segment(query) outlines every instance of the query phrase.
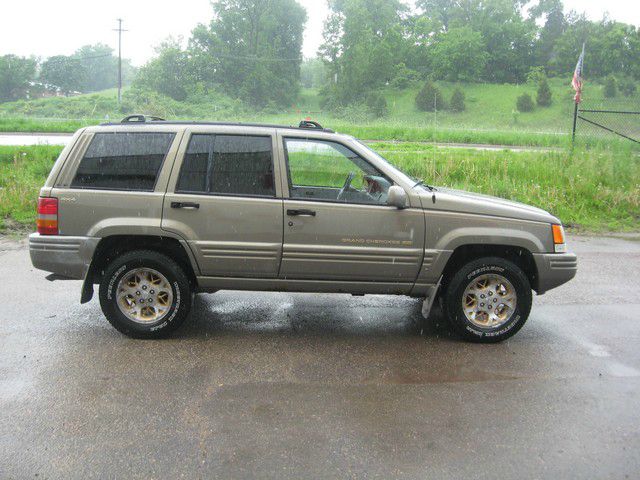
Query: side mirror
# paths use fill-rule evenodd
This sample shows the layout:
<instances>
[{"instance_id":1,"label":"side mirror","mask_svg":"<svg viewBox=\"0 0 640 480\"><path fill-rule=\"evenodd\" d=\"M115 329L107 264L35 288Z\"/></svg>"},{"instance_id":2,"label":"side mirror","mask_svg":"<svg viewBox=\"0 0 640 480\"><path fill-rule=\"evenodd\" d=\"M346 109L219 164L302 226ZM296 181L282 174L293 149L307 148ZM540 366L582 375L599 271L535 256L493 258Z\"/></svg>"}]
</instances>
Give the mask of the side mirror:
<instances>
[{"instance_id":1,"label":"side mirror","mask_svg":"<svg viewBox=\"0 0 640 480\"><path fill-rule=\"evenodd\" d=\"M407 196L406 193L402 187L395 185L389 187L387 201L388 205L397 207L399 209L405 208L407 200Z\"/></svg>"}]
</instances>

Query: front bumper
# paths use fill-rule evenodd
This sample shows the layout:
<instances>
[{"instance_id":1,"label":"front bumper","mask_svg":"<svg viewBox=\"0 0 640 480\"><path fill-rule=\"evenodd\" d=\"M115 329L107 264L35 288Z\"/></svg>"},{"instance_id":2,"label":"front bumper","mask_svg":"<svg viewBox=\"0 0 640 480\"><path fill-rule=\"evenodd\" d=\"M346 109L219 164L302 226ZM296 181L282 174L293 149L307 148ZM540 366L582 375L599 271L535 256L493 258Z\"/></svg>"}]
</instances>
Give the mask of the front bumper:
<instances>
[{"instance_id":1,"label":"front bumper","mask_svg":"<svg viewBox=\"0 0 640 480\"><path fill-rule=\"evenodd\" d=\"M35 268L73 279L84 279L90 264L96 247L100 239L92 237L81 237L46 235L34 233L29 236L29 250L32 263Z\"/></svg>"},{"instance_id":2,"label":"front bumper","mask_svg":"<svg viewBox=\"0 0 640 480\"><path fill-rule=\"evenodd\" d=\"M538 274L538 284L537 293L542 294L549 290L565 283L572 279L576 275L577 269L577 256L572 253L550 253L546 254L533 254L536 265Z\"/></svg>"}]
</instances>

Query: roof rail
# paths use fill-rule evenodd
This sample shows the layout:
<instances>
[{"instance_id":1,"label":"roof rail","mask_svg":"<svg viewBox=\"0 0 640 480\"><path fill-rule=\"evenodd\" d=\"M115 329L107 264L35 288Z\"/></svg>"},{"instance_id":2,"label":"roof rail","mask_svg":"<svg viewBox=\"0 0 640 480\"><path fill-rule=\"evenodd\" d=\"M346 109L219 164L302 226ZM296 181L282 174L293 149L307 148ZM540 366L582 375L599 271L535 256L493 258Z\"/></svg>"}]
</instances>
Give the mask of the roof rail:
<instances>
[{"instance_id":1,"label":"roof rail","mask_svg":"<svg viewBox=\"0 0 640 480\"><path fill-rule=\"evenodd\" d=\"M316 129L323 130L323 127L317 122L309 120L303 120L299 123L298 128L303 128Z\"/></svg>"},{"instance_id":2,"label":"roof rail","mask_svg":"<svg viewBox=\"0 0 640 480\"><path fill-rule=\"evenodd\" d=\"M165 121L165 119L155 116L147 116L143 114L133 114L127 116L121 120L121 123L145 123L151 121Z\"/></svg>"}]
</instances>

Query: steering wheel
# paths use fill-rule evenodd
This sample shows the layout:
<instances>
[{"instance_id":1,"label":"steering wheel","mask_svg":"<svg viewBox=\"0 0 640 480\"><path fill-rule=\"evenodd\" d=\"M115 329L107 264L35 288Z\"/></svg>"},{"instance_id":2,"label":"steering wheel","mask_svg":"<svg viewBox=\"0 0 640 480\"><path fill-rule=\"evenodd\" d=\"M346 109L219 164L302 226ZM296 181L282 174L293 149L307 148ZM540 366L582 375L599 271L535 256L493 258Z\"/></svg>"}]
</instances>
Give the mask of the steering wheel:
<instances>
[{"instance_id":1,"label":"steering wheel","mask_svg":"<svg viewBox=\"0 0 640 480\"><path fill-rule=\"evenodd\" d=\"M342 200L345 194L348 190L356 174L354 172L350 172L347 176L345 180L345 182L343 186L339 192L337 198L338 201Z\"/></svg>"}]
</instances>

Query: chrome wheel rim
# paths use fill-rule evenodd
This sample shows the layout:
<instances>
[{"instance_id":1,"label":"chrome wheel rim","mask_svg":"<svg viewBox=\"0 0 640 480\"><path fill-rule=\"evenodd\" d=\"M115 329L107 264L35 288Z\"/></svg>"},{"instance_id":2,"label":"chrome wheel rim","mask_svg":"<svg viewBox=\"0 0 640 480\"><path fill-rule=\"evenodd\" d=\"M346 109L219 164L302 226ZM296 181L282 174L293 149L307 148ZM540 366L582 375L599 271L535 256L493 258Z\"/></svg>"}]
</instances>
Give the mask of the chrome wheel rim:
<instances>
[{"instance_id":1,"label":"chrome wheel rim","mask_svg":"<svg viewBox=\"0 0 640 480\"><path fill-rule=\"evenodd\" d=\"M131 321L142 324L150 324L161 320L169 311L173 302L173 293L170 283L162 273L149 268L137 268L126 273L118 282L116 300L120 311Z\"/></svg>"},{"instance_id":2,"label":"chrome wheel rim","mask_svg":"<svg viewBox=\"0 0 640 480\"><path fill-rule=\"evenodd\" d=\"M462 308L468 321L474 325L483 328L493 328L502 326L510 320L517 306L517 295L514 287L504 276L496 274L483 274L472 280L467 286L462 296Z\"/></svg>"}]
</instances>

